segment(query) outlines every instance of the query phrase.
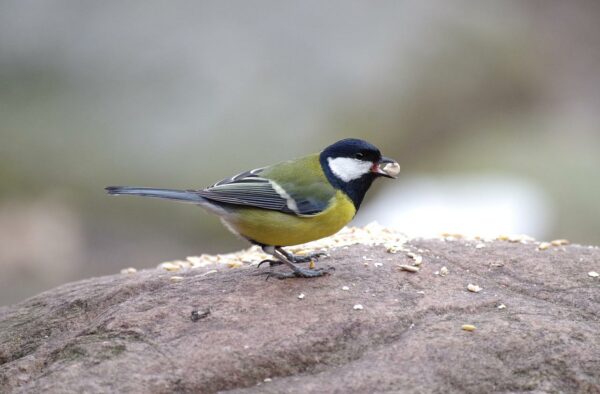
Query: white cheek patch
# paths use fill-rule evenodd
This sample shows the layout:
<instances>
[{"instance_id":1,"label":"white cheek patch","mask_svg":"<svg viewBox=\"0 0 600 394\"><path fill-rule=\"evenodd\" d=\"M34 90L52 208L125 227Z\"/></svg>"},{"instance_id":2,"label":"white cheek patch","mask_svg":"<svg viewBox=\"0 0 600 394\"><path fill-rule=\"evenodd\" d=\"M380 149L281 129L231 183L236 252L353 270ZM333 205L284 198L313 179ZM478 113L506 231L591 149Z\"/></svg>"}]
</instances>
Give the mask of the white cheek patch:
<instances>
[{"instance_id":1,"label":"white cheek patch","mask_svg":"<svg viewBox=\"0 0 600 394\"><path fill-rule=\"evenodd\" d=\"M328 163L329 167L335 176L345 182L349 182L355 179L357 179L370 172L372 164L373 163L352 158L338 157L340 158L328 158Z\"/></svg>"}]
</instances>

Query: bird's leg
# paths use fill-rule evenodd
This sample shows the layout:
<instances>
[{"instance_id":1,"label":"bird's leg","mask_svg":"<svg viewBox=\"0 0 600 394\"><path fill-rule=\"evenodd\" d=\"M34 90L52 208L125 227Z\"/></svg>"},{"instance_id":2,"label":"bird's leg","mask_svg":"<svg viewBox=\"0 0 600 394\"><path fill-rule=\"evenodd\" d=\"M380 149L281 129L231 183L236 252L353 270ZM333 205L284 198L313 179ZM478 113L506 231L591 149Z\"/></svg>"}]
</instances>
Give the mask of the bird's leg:
<instances>
[{"instance_id":1,"label":"bird's leg","mask_svg":"<svg viewBox=\"0 0 600 394\"><path fill-rule=\"evenodd\" d=\"M285 264L293 270L289 273L284 273L270 272L268 276L273 276L279 279L284 279L296 277L308 278L315 277L320 277L328 273L321 269L311 269L301 268L296 265L292 262L288 256L293 256L289 254L280 247L263 247L264 251L273 255L280 263Z\"/></svg>"},{"instance_id":2,"label":"bird's leg","mask_svg":"<svg viewBox=\"0 0 600 394\"><path fill-rule=\"evenodd\" d=\"M310 253L306 255L295 255L280 248L280 250L284 255L287 259L295 264L302 263L307 263L318 260L318 258L322 257L327 256L327 253L321 252L316 252ZM265 263L269 263L269 267L285 264L279 260L265 259L259 263L257 267L259 267ZM265 251L266 253L273 254L272 251Z\"/></svg>"}]
</instances>

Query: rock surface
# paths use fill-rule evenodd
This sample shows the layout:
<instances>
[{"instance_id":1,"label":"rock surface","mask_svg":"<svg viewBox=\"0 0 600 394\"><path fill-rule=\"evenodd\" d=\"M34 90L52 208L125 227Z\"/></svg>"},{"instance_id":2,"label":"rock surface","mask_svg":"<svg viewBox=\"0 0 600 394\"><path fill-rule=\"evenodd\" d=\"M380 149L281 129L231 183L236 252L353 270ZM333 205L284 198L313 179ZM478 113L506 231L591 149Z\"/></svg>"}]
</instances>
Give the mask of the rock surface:
<instances>
[{"instance_id":1,"label":"rock surface","mask_svg":"<svg viewBox=\"0 0 600 394\"><path fill-rule=\"evenodd\" d=\"M317 265L336 267L330 276L315 279L267 280L252 266L204 275L202 269L175 273L157 270L89 279L60 287L10 307L0 308L0 392L120 392L153 393L229 391L240 393L379 392L600 392L600 279L587 275L591 271L600 271L600 249L581 246L558 246L539 251L535 243L488 242L476 248L477 240L410 240L404 247L424 257L418 273L399 270L397 265L415 263L404 250L392 255L382 246L357 245L334 250ZM467 291L468 283L482 287L480 292ZM466 323L477 327L471 333L460 328ZM438 274L444 265L448 270L446 277ZM170 280L173 274L184 277L179 281Z\"/></svg>"}]
</instances>

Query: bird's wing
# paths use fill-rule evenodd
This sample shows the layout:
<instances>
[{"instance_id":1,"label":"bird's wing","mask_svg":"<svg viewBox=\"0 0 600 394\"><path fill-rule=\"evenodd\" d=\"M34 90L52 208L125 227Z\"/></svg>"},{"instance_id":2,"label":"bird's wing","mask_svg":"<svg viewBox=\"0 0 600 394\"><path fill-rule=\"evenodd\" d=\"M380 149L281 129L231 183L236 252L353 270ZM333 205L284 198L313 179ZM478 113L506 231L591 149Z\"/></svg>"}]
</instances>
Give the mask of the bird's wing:
<instances>
[{"instance_id":1,"label":"bird's wing","mask_svg":"<svg viewBox=\"0 0 600 394\"><path fill-rule=\"evenodd\" d=\"M330 193L302 193L306 188L302 180L288 179L273 179L265 175L272 173L270 167L264 167L239 174L233 177L224 179L209 187L196 192L201 196L212 201L243 206L248 206L300 215L314 215L323 211L327 206L329 200L335 192L327 183L322 185L331 189ZM313 185L321 182L321 178L316 181L314 179L308 189L324 189L319 185Z\"/></svg>"}]
</instances>

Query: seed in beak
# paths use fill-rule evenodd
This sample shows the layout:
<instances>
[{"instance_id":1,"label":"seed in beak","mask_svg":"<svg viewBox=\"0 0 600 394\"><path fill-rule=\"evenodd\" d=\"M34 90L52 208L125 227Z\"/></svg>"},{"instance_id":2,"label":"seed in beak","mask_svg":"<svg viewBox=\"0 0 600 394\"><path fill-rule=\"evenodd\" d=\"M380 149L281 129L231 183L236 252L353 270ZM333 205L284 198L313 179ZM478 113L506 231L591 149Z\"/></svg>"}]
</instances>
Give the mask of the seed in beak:
<instances>
[{"instance_id":1,"label":"seed in beak","mask_svg":"<svg viewBox=\"0 0 600 394\"><path fill-rule=\"evenodd\" d=\"M394 178L400 173L400 165L393 160L385 158L384 157L381 161L373 163L372 172L376 173L387 177Z\"/></svg>"}]
</instances>

